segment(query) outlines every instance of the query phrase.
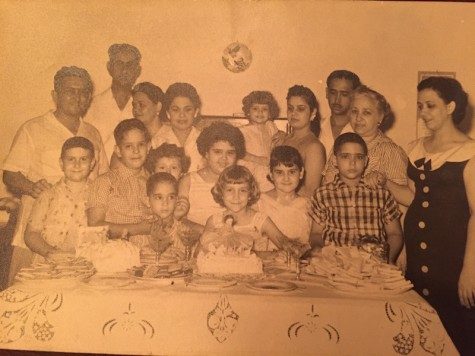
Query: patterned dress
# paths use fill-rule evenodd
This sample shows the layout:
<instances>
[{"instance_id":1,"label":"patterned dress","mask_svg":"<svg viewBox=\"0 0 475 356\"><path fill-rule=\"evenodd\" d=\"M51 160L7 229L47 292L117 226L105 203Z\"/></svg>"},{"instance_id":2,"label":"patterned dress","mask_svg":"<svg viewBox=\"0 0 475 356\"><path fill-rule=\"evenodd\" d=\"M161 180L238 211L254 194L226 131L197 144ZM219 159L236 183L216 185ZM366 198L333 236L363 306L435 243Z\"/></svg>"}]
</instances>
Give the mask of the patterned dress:
<instances>
[{"instance_id":1,"label":"patterned dress","mask_svg":"<svg viewBox=\"0 0 475 356\"><path fill-rule=\"evenodd\" d=\"M422 139L417 142L409 154L408 177L415 182L415 197L407 212L404 225L407 254L407 276L414 284L415 288L437 311L449 334L460 351L467 350L463 343L474 336L464 336L466 330L475 331L475 309L468 310L461 306L458 297L458 281L463 264L467 235L467 230L470 212L463 177L463 171L469 159L475 156L475 142L470 141L444 152L433 154L426 153Z\"/></svg>"}]
</instances>

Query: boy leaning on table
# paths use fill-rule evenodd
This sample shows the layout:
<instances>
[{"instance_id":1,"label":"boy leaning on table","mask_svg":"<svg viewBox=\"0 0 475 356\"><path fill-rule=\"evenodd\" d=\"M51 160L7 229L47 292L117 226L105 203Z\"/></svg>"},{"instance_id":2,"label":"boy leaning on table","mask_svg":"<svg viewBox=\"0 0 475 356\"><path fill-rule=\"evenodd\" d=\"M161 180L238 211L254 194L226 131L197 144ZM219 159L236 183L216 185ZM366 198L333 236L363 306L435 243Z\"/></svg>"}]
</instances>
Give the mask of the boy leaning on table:
<instances>
[{"instance_id":1,"label":"boy leaning on table","mask_svg":"<svg viewBox=\"0 0 475 356\"><path fill-rule=\"evenodd\" d=\"M64 177L50 188L42 192L35 201L25 232L25 242L31 251L36 252L32 262L38 262L46 259L54 259L66 253L74 254L77 235L79 228L87 226L87 221L85 213L85 206L87 195L87 190L89 183L88 178L95 164L94 149L92 142L82 136L76 136L66 140L63 144L59 161Z\"/></svg>"},{"instance_id":2,"label":"boy leaning on table","mask_svg":"<svg viewBox=\"0 0 475 356\"><path fill-rule=\"evenodd\" d=\"M374 236L382 243L386 241L389 246L389 262L394 264L402 248L403 243L402 230L399 219L401 215L397 204L389 191L380 186L370 186L364 183L362 176L368 162L366 142L357 134L353 133L344 133L336 139L333 147L335 155L335 165L338 169L338 173L333 181L318 188L315 192L309 213L316 222L316 232L319 237L316 244L321 246L325 243L333 243L340 245L356 243L365 236Z\"/></svg>"},{"instance_id":3,"label":"boy leaning on table","mask_svg":"<svg viewBox=\"0 0 475 356\"><path fill-rule=\"evenodd\" d=\"M86 212L89 226L100 226L109 225L110 238L130 237L130 241L140 248L147 245L152 225L153 216L147 204L146 184L148 176L144 168L144 164L150 147L150 136L144 124L139 119L128 119L120 122L114 130L114 136L116 143L114 151L119 159L117 166L99 177L92 183L89 191Z\"/></svg>"}]
</instances>

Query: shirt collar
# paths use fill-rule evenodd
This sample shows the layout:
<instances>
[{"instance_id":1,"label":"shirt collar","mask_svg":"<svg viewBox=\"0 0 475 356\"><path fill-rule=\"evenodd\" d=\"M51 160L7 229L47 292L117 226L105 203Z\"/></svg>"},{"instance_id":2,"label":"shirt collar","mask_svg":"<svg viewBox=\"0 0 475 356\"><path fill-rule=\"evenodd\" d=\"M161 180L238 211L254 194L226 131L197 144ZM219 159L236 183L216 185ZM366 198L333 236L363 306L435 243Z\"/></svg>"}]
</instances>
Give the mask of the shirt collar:
<instances>
[{"instance_id":1,"label":"shirt collar","mask_svg":"<svg viewBox=\"0 0 475 356\"><path fill-rule=\"evenodd\" d=\"M340 175L338 174L336 174L334 179L333 181L334 189L340 189L346 187L350 188L345 182L340 179ZM365 187L367 188L370 186L367 186L364 182L363 178L361 178L357 186L357 188Z\"/></svg>"},{"instance_id":2,"label":"shirt collar","mask_svg":"<svg viewBox=\"0 0 475 356\"><path fill-rule=\"evenodd\" d=\"M147 179L147 174L144 168L142 166L142 169L138 172L137 172L126 167L119 159L117 167L114 169L118 174L124 178L137 177L141 177Z\"/></svg>"}]
</instances>

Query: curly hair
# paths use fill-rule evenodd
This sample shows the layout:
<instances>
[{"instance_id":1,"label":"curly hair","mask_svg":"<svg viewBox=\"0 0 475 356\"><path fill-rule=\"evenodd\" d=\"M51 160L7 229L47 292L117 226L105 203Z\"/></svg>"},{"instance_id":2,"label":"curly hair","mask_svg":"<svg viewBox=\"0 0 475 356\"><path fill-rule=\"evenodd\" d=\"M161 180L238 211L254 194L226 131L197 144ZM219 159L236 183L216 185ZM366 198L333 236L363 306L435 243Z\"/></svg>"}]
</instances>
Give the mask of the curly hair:
<instances>
[{"instance_id":1,"label":"curly hair","mask_svg":"<svg viewBox=\"0 0 475 356\"><path fill-rule=\"evenodd\" d=\"M331 72L326 81L327 87L330 87L332 81L336 79L344 79L352 83L352 88L354 89L361 85L361 83L360 79L357 74L347 70L336 70L332 72Z\"/></svg>"},{"instance_id":2,"label":"curly hair","mask_svg":"<svg viewBox=\"0 0 475 356\"><path fill-rule=\"evenodd\" d=\"M268 91L253 91L242 99L242 105L243 105L242 109L246 116L249 117L250 113L251 106L254 104L264 104L268 106L269 110L269 115L270 119L276 119L279 115L279 107L277 102L272 94Z\"/></svg>"},{"instance_id":3,"label":"curly hair","mask_svg":"<svg viewBox=\"0 0 475 356\"><path fill-rule=\"evenodd\" d=\"M302 85L295 85L288 89L286 100L288 101L292 97L300 97L304 99L309 106L311 112L316 109L316 114L314 119L310 123L310 128L313 133L318 137L320 133L320 121L321 121L319 109L319 104L317 100L315 95L311 89Z\"/></svg>"},{"instance_id":4,"label":"curly hair","mask_svg":"<svg viewBox=\"0 0 475 356\"><path fill-rule=\"evenodd\" d=\"M163 144L156 148L150 150L145 163L144 166L149 173L154 174L155 166L159 159L163 157L170 157L179 159L182 171L182 173L187 173L191 165L191 161L190 157L186 155L184 149L174 144L163 143Z\"/></svg>"},{"instance_id":5,"label":"curly hair","mask_svg":"<svg viewBox=\"0 0 475 356\"><path fill-rule=\"evenodd\" d=\"M259 199L260 193L257 182L252 174L246 167L238 165L232 165L223 170L214 186L211 190L214 200L219 204L224 207L226 207L223 200L223 194L226 184L238 184L247 183L249 190L250 194L247 206L251 206L256 203Z\"/></svg>"},{"instance_id":6,"label":"curly hair","mask_svg":"<svg viewBox=\"0 0 475 356\"><path fill-rule=\"evenodd\" d=\"M216 122L202 130L196 141L199 153L204 157L214 143L221 141L225 141L235 148L237 159L242 159L246 153L245 146L245 140L241 131L236 127L228 123L222 122Z\"/></svg>"},{"instance_id":7,"label":"curly hair","mask_svg":"<svg viewBox=\"0 0 475 356\"><path fill-rule=\"evenodd\" d=\"M73 76L81 78L86 81L86 87L92 94L93 90L93 83L91 78L87 70L79 67L73 66L64 66L59 70L57 71L54 77L54 91L59 92L61 89L62 82L64 78Z\"/></svg>"},{"instance_id":8,"label":"curly hair","mask_svg":"<svg viewBox=\"0 0 475 356\"><path fill-rule=\"evenodd\" d=\"M364 85L361 85L352 92L351 97L352 101L356 95L363 95L367 96L371 98L377 102L378 109L383 116L381 123L382 125L392 114L392 110L389 104L384 96L376 91Z\"/></svg>"},{"instance_id":9,"label":"curly hair","mask_svg":"<svg viewBox=\"0 0 475 356\"><path fill-rule=\"evenodd\" d=\"M129 51L134 54L135 57L137 61L141 61L141 54L137 47L134 46L126 43L123 43L119 44L113 44L109 47L108 52L110 62L111 61L115 61L120 52Z\"/></svg>"},{"instance_id":10,"label":"curly hair","mask_svg":"<svg viewBox=\"0 0 475 356\"><path fill-rule=\"evenodd\" d=\"M194 86L188 83L172 83L167 89L165 93L163 104L165 111L169 110L171 104L176 97L184 97L189 98L196 110L197 109L201 108L201 101L196 89Z\"/></svg>"},{"instance_id":11,"label":"curly hair","mask_svg":"<svg viewBox=\"0 0 475 356\"><path fill-rule=\"evenodd\" d=\"M149 82L142 82L135 85L132 90L132 94L140 93L144 93L154 104L162 103L164 99L164 94L161 88Z\"/></svg>"},{"instance_id":12,"label":"curly hair","mask_svg":"<svg viewBox=\"0 0 475 356\"><path fill-rule=\"evenodd\" d=\"M455 78L441 77L429 77L420 82L417 87L418 92L419 92L425 89L430 89L435 91L445 104L449 104L452 100L455 104L455 109L452 115L452 119L455 125L456 124L460 123L465 117L468 100L468 94L463 89L460 83Z\"/></svg>"},{"instance_id":13,"label":"curly hair","mask_svg":"<svg viewBox=\"0 0 475 356\"><path fill-rule=\"evenodd\" d=\"M304 163L302 157L299 152L296 148L290 146L282 145L283 146L278 146L273 149L270 155L270 161L269 170L271 171L280 164L282 164L287 167L291 167L295 165L299 170L304 169Z\"/></svg>"},{"instance_id":14,"label":"curly hair","mask_svg":"<svg viewBox=\"0 0 475 356\"><path fill-rule=\"evenodd\" d=\"M158 173L152 174L148 179L146 183L146 188L147 196L150 197L153 193L157 185L161 183L167 183L171 184L174 188L177 193L178 191L178 182L176 178L172 175L170 173L164 172L160 172Z\"/></svg>"},{"instance_id":15,"label":"curly hair","mask_svg":"<svg viewBox=\"0 0 475 356\"><path fill-rule=\"evenodd\" d=\"M141 131L144 135L146 142L150 142L151 138L150 135L143 122L134 118L123 120L114 128L114 136L116 144L120 145L126 133L134 129Z\"/></svg>"}]
</instances>

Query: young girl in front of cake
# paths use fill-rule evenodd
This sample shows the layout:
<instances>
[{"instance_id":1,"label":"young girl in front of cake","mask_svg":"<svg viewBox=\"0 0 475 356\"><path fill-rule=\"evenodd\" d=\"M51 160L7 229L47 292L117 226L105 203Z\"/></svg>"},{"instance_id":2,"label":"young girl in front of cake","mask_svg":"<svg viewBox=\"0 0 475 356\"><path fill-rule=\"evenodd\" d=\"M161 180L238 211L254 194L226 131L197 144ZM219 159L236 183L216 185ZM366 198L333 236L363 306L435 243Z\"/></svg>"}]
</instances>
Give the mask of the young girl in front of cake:
<instances>
[{"instance_id":1,"label":"young girl in front of cake","mask_svg":"<svg viewBox=\"0 0 475 356\"><path fill-rule=\"evenodd\" d=\"M267 91L253 91L242 99L243 111L248 119L249 123L239 128L244 135L246 148L246 156L239 162L250 170L258 183L261 192L265 192L274 188L271 182L267 179L269 159L272 147L272 138L278 131L277 125L272 121L279 116L279 108L277 102L271 93Z\"/></svg>"},{"instance_id":2,"label":"young girl in front of cake","mask_svg":"<svg viewBox=\"0 0 475 356\"><path fill-rule=\"evenodd\" d=\"M152 212L155 216L156 220L152 225L150 238L148 247L157 252L162 253L170 249L179 250L184 256L186 249L186 245L190 247L196 243L203 232L203 226L188 220L185 218L178 220L174 217L174 210L176 209L178 198L178 181L172 174L165 172L159 172L150 176L146 185L148 199Z\"/></svg>"},{"instance_id":3,"label":"young girl in front of cake","mask_svg":"<svg viewBox=\"0 0 475 356\"><path fill-rule=\"evenodd\" d=\"M145 163L145 167L150 174L166 172L174 176L177 181L181 179L183 175L187 173L190 167L191 162L190 158L186 155L183 147L179 147L174 144L164 143L156 148L150 150ZM174 214L175 218L180 219L187 215L190 207L189 200L185 197L178 196Z\"/></svg>"},{"instance_id":4,"label":"young girl in front of cake","mask_svg":"<svg viewBox=\"0 0 475 356\"><path fill-rule=\"evenodd\" d=\"M54 260L62 257L66 254L74 254L78 235L78 230L87 226L85 207L89 183L88 178L95 164L93 144L86 138L78 136L67 139L63 145L59 161L64 177L52 187L42 192L35 202L25 232L25 243L35 254L34 262L40 262L46 259Z\"/></svg>"},{"instance_id":5,"label":"young girl in front of cake","mask_svg":"<svg viewBox=\"0 0 475 356\"><path fill-rule=\"evenodd\" d=\"M268 178L274 184L275 188L262 194L256 205L257 210L269 216L279 229L281 231L292 240L298 241L304 244L308 244L312 226L312 218L307 214L308 198L298 195L298 190L302 182L304 174L304 167L303 160L298 150L293 147L284 145L276 147L272 150L270 157L270 172Z\"/></svg>"},{"instance_id":6,"label":"young girl in front of cake","mask_svg":"<svg viewBox=\"0 0 475 356\"><path fill-rule=\"evenodd\" d=\"M256 180L246 166L234 165L225 169L221 174L212 190L213 196L217 203L225 208L224 212L214 214L208 218L205 227L205 231L202 236L200 242L203 252L215 251L223 246L230 254L253 250L258 251L268 251L268 240L272 241L274 245L285 250L294 251L294 246L267 215L252 208L259 198L260 194Z\"/></svg>"}]
</instances>

